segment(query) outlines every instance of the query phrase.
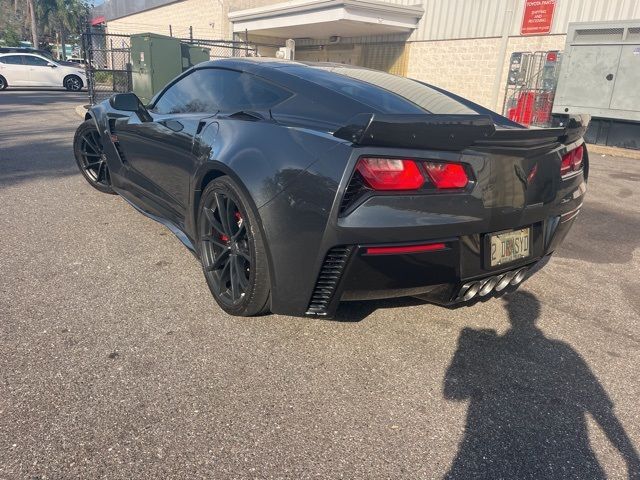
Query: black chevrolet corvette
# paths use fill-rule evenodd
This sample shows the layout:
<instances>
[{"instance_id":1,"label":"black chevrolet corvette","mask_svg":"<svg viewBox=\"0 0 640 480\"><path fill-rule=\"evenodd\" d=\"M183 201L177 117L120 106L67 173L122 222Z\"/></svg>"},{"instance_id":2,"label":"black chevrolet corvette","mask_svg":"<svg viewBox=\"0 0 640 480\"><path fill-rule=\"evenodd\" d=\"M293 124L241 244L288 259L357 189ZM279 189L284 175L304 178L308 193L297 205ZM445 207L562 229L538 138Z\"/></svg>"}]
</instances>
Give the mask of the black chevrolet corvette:
<instances>
[{"instance_id":1,"label":"black chevrolet corvette","mask_svg":"<svg viewBox=\"0 0 640 480\"><path fill-rule=\"evenodd\" d=\"M586 188L588 157L582 137L589 118L571 117L548 129L528 129L478 105L436 87L378 71L336 64L309 64L268 59L227 59L203 63L176 78L145 107L134 94L118 94L92 108L76 133L74 147L78 166L89 183L102 192L119 194L141 212L167 226L200 259L209 288L222 309L231 314L247 316L269 311L283 314L332 316L340 301L412 296L443 305L456 305L513 290L559 246L580 210Z\"/></svg>"}]
</instances>

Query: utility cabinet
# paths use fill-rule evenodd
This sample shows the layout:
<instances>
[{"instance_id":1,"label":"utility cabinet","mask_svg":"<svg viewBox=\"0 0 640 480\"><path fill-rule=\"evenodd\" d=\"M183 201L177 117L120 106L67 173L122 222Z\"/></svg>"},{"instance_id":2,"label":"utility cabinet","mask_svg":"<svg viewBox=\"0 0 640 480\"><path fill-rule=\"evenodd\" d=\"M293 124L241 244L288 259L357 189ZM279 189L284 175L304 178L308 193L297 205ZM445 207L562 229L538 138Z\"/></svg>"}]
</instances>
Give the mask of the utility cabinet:
<instances>
[{"instance_id":1,"label":"utility cabinet","mask_svg":"<svg viewBox=\"0 0 640 480\"><path fill-rule=\"evenodd\" d=\"M201 62L210 61L210 49L198 46L182 43L182 63L183 71Z\"/></svg>"},{"instance_id":2,"label":"utility cabinet","mask_svg":"<svg viewBox=\"0 0 640 480\"><path fill-rule=\"evenodd\" d=\"M553 110L554 114L586 113L598 118L640 122L640 20L630 21L570 23L568 29L566 45L562 61Z\"/></svg>"},{"instance_id":3,"label":"utility cabinet","mask_svg":"<svg viewBox=\"0 0 640 480\"><path fill-rule=\"evenodd\" d=\"M148 104L154 95L158 92L168 83L182 72L182 63L181 44L178 39L166 36L149 33L131 35L131 55L133 90L140 98L144 104Z\"/></svg>"}]
</instances>

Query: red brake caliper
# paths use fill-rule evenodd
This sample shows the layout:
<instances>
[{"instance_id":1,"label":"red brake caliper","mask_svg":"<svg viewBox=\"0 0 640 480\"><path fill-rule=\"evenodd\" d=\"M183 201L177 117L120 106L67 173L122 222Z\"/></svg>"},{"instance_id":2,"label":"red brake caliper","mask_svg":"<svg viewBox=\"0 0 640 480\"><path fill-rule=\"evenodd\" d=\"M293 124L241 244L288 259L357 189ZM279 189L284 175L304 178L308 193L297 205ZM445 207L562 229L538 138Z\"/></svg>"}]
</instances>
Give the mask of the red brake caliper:
<instances>
[{"instance_id":1,"label":"red brake caliper","mask_svg":"<svg viewBox=\"0 0 640 480\"><path fill-rule=\"evenodd\" d=\"M243 220L241 213L237 210L234 214L234 216L237 221L237 224L239 228L242 224ZM228 235L224 234L219 234L219 236L220 240L227 244L229 244L230 243L230 239Z\"/></svg>"}]
</instances>

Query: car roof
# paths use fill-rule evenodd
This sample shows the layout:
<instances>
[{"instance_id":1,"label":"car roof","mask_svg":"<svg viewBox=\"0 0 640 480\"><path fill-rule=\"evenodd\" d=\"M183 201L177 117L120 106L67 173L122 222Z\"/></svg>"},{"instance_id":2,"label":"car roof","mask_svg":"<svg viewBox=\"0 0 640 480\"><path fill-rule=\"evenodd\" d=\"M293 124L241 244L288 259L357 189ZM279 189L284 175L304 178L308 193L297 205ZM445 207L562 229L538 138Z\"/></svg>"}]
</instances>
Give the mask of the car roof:
<instances>
[{"instance_id":1,"label":"car roof","mask_svg":"<svg viewBox=\"0 0 640 480\"><path fill-rule=\"evenodd\" d=\"M323 88L326 96L340 94L381 113L409 113L413 114L434 113L459 114L478 114L477 106L461 99L454 99L446 93L429 85L404 77L381 71L358 66L333 62L306 62L258 57L232 57L201 63L196 68L210 68L214 67L233 69L255 74L282 84L286 81L287 86L298 92L308 92L312 89Z\"/></svg>"},{"instance_id":2,"label":"car roof","mask_svg":"<svg viewBox=\"0 0 640 480\"><path fill-rule=\"evenodd\" d=\"M12 52L0 52L0 56L12 56L19 55L36 56L46 58L41 54L37 52L27 51L16 51Z\"/></svg>"}]
</instances>

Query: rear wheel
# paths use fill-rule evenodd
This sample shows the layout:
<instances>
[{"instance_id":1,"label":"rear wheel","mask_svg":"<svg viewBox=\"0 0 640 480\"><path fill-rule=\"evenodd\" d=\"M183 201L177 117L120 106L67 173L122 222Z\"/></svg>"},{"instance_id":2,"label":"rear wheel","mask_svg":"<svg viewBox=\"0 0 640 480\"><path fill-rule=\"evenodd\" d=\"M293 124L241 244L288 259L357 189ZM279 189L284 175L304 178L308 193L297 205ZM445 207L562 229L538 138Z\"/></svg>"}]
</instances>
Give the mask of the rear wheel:
<instances>
[{"instance_id":1,"label":"rear wheel","mask_svg":"<svg viewBox=\"0 0 640 480\"><path fill-rule=\"evenodd\" d=\"M0 90L2 90L6 89L8 85L6 79L2 76L0 74Z\"/></svg>"},{"instance_id":2,"label":"rear wheel","mask_svg":"<svg viewBox=\"0 0 640 480\"><path fill-rule=\"evenodd\" d=\"M111 179L99 132L92 120L87 120L78 127L74 139L74 152L77 164L81 172L90 185L102 192L111 194L115 193L111 187Z\"/></svg>"},{"instance_id":3,"label":"rear wheel","mask_svg":"<svg viewBox=\"0 0 640 480\"><path fill-rule=\"evenodd\" d=\"M203 193L198 212L198 222L199 248L204 274L210 289L216 301L224 311L232 315L245 316L256 315L267 311L270 291L270 285L265 245L255 214L250 206L250 202L234 182L228 177L220 177L210 183Z\"/></svg>"},{"instance_id":4,"label":"rear wheel","mask_svg":"<svg viewBox=\"0 0 640 480\"><path fill-rule=\"evenodd\" d=\"M74 75L70 75L64 78L63 84L64 88L70 91L79 91L83 88L83 83L79 76Z\"/></svg>"}]
</instances>

